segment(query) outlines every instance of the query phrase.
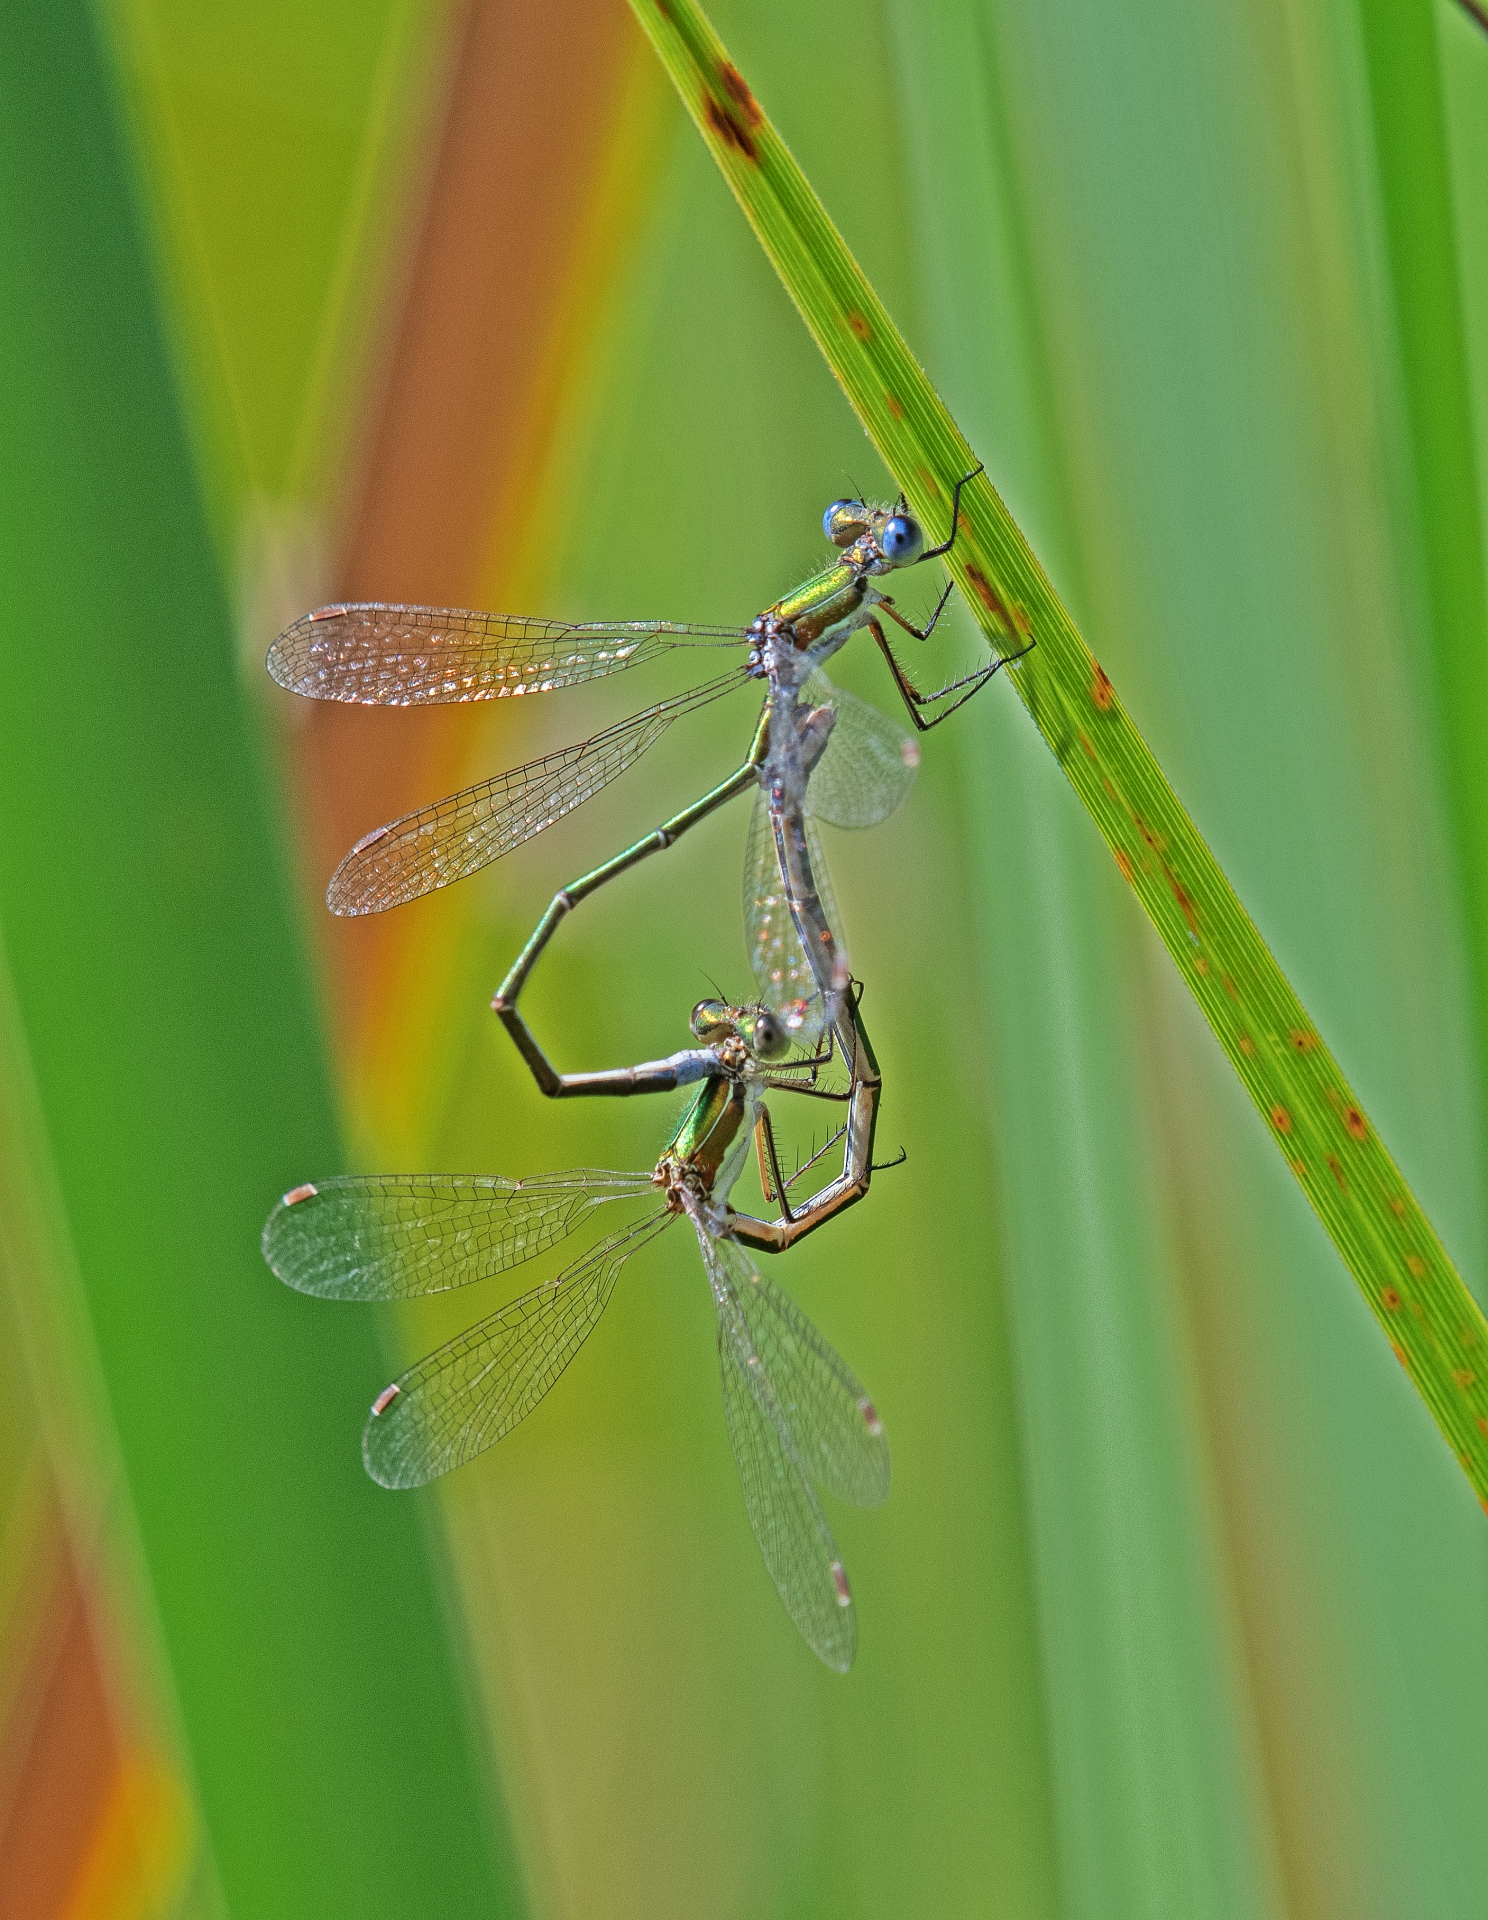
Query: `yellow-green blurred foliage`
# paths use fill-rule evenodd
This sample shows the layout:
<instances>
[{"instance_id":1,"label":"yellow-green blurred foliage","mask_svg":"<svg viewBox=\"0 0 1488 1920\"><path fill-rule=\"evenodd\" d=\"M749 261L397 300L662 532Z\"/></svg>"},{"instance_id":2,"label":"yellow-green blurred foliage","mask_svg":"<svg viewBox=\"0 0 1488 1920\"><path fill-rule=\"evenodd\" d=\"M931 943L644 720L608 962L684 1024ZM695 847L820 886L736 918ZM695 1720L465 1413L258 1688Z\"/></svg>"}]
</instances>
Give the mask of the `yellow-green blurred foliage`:
<instances>
[{"instance_id":1,"label":"yellow-green blurred foliage","mask_svg":"<svg viewBox=\"0 0 1488 1920\"><path fill-rule=\"evenodd\" d=\"M1005 1915L1022 1920L1463 1920L1488 1872L1486 1524L1083 815L1004 687L928 738L918 784L899 816L827 849L886 1089L879 1138L908 1161L774 1271L873 1389L894 1445L894 1494L878 1514L833 1513L862 1616L858 1666L838 1680L794 1636L750 1538L721 1415L708 1291L685 1233L638 1257L589 1348L522 1430L432 1494L389 1496L361 1482L356 1434L383 1371L499 1303L484 1292L390 1315L281 1299L253 1238L279 1188L336 1168L318 1033L335 1024L342 1136L367 1168L520 1172L651 1163L671 1118L665 1102L544 1104L485 1004L552 892L733 769L750 733L747 697L677 727L642 768L460 893L325 945L300 715L261 686L261 651L279 617L328 592L369 421L377 414L475 14L561 85L598 54L579 0L534 20L508 6L111 0L95 20L32 6L15 55L92 76L94 171L67 158L65 104L5 135L9 216L60 292L0 340L17 394L52 339L57 468L18 561L32 610L6 632L25 685L4 835L30 845L62 808L61 854L0 855L0 907L18 1006L11 1088L36 1075L40 1152L66 1254L72 1382L118 1491L105 1555L117 1652L196 1812L180 1814L230 1915L360 1912L370 1848L408 1913L609 1916ZM1370 5L1248 0L1241 6L766 1L717 9L721 32L967 432L1476 1289L1484 1275L1483 1052L1471 930L1482 907L1463 822L1482 765L1451 729L1423 406L1472 407L1467 488L1488 430L1488 36L1449 6L1406 8L1439 119L1385 126ZM826 501L888 484L711 164L628 25L572 236L546 266L566 287L518 371L543 431L504 441L478 576L517 613L743 622L817 563ZM741 805L583 905L533 979L529 1015L562 1068L611 1066L671 1051L709 983L744 992ZM1437 142L1462 352L1418 366L1399 273L1400 166ZM679 685L666 666L484 717L457 743L451 783L553 748ZM141 981L180 966L115 1029L88 1009L120 948ZM6 1540L23 1563L22 1428L4 1425ZM915 666L948 679L981 657L958 617ZM140 336L136 409L111 412L116 329ZM148 429L161 444L146 535L126 453ZM68 407L86 360L111 469ZM887 705L887 676L850 650L838 678ZM203 747L197 813L172 784L184 740ZM67 1370L30 1343L28 1393L43 1403ZM386 987L345 1023L356 970ZM93 285L109 324L66 320ZM38 631L69 672L34 666Z\"/></svg>"}]
</instances>

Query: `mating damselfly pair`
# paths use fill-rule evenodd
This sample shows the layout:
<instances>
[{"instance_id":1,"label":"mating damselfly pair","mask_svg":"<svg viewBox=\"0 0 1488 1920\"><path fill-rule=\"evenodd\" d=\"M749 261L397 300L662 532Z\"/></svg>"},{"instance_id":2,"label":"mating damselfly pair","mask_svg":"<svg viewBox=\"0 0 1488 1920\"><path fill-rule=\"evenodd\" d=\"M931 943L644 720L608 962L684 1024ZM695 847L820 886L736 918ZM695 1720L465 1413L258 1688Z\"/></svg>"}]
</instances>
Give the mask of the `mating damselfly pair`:
<instances>
[{"instance_id":1,"label":"mating damselfly pair","mask_svg":"<svg viewBox=\"0 0 1488 1920\"><path fill-rule=\"evenodd\" d=\"M746 757L732 774L643 839L559 890L492 1002L546 1095L624 1095L698 1085L675 1133L649 1173L582 1170L515 1181L484 1176L344 1177L291 1189L264 1228L264 1255L283 1280L324 1298L394 1299L482 1280L549 1249L596 1207L648 1200L647 1211L541 1286L488 1317L401 1376L375 1401L363 1440L367 1471L388 1487L422 1484L492 1446L536 1405L598 1321L626 1259L677 1217L692 1221L715 1304L725 1408L748 1511L767 1564L796 1624L826 1664L845 1671L857 1637L850 1588L812 1483L856 1504L874 1505L888 1493L888 1449L874 1404L830 1346L749 1257L781 1251L867 1193L881 1084L812 822L870 826L903 800L919 757L912 734L825 682L823 666L860 629L875 638L917 731L927 731L992 679L1002 658L927 694L916 687L887 643L884 616L922 640L935 628L951 585L922 629L903 617L877 581L952 548L966 476L953 487L948 537L931 549L908 509L837 500L823 520L840 557L742 629L653 623L565 623L378 603L323 608L290 626L268 656L274 679L304 696L377 704L417 705L550 694L686 648L736 649L735 667L567 748L480 783L366 835L336 869L327 901L339 913L381 912L477 871L592 797L642 755L680 716L751 683L765 694ZM747 1007L700 1001L691 1022L700 1046L627 1070L560 1075L516 1008L523 985L558 925L578 902L749 789L757 794L746 865L744 918L759 1000ZM837 1102L847 1116L828 1144L843 1144L842 1171L804 1202L788 1191L822 1155L783 1178L766 1092ZM753 1138L774 1222L735 1212L728 1202Z\"/></svg>"}]
</instances>

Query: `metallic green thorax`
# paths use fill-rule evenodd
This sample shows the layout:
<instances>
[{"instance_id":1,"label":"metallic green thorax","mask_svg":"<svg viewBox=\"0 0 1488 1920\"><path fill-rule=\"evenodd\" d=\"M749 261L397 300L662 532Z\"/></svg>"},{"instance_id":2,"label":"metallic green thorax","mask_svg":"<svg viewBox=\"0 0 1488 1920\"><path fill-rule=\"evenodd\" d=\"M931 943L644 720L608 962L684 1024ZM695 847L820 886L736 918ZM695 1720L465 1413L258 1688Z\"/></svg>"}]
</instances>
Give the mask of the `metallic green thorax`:
<instances>
[{"instance_id":1,"label":"metallic green thorax","mask_svg":"<svg viewBox=\"0 0 1488 1920\"><path fill-rule=\"evenodd\" d=\"M850 566L837 561L806 582L775 604L762 619L772 618L791 628L797 645L803 649L812 647L837 626L844 626L843 639L861 623L861 610L870 586L866 578Z\"/></svg>"},{"instance_id":2,"label":"metallic green thorax","mask_svg":"<svg viewBox=\"0 0 1488 1920\"><path fill-rule=\"evenodd\" d=\"M711 1196L725 1158L746 1123L752 1123L749 1097L745 1085L733 1076L712 1075L703 1083L658 1163L658 1174L685 1169L694 1176L706 1195Z\"/></svg>"}]
</instances>

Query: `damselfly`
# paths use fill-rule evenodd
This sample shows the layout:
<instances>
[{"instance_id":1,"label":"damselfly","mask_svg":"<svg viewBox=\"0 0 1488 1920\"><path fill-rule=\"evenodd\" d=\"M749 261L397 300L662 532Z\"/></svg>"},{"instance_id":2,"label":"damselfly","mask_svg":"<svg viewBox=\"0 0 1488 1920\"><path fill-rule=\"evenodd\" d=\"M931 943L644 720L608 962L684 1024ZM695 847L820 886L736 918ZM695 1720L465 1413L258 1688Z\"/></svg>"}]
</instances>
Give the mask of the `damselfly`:
<instances>
[{"instance_id":1,"label":"damselfly","mask_svg":"<svg viewBox=\"0 0 1488 1920\"><path fill-rule=\"evenodd\" d=\"M368 704L416 705L527 697L598 679L682 649L739 649L744 657L728 671L613 724L590 739L488 779L369 833L347 854L329 883L327 903L340 915L382 911L474 873L551 825L624 772L679 719L751 681L767 683L768 697L747 758L730 778L587 879L589 889L666 845L737 794L753 787L779 785L788 805L802 802L802 739L794 722L801 690L855 631L872 632L917 730L928 731L971 697L1007 662L1001 657L931 693L920 692L891 651L880 616L885 615L920 640L930 637L952 589L949 582L923 629L904 618L876 582L888 573L946 554L957 538L960 494L970 475L955 483L948 539L927 550L922 529L906 510L839 499L824 514L823 528L840 557L743 628L653 622L572 624L517 616L374 603L330 606L305 615L278 637L267 660L277 683L307 697ZM855 721L874 710L838 696L839 754L849 756ZM844 783L858 791L858 814L880 818L871 765Z\"/></svg>"},{"instance_id":2,"label":"damselfly","mask_svg":"<svg viewBox=\"0 0 1488 1920\"><path fill-rule=\"evenodd\" d=\"M290 1190L270 1215L263 1233L263 1255L281 1280L319 1298L386 1301L437 1292L502 1273L558 1243L601 1205L650 1201L644 1216L595 1245L559 1275L485 1318L399 1376L375 1400L362 1438L366 1471L387 1488L419 1486L473 1458L510 1432L537 1405L599 1321L625 1261L679 1217L691 1220L712 1293L727 1421L751 1524L786 1608L823 1662L844 1673L855 1655L856 1623L848 1577L812 1483L857 1506L876 1506L889 1492L889 1455L882 1422L861 1383L800 1310L757 1270L746 1249L779 1252L863 1195L870 1176L879 1077L854 993L847 993L840 1025L852 1032L847 1164L837 1179L773 1223L735 1212L727 1202L754 1136L777 1193L784 1194L764 1093L812 1090L823 1056L790 1059L791 1041L772 1013L707 1000L693 1010L694 1048L616 1073L569 1077L571 1093L628 1093L699 1084L680 1125L651 1173L579 1170L522 1180L470 1176L338 1177Z\"/></svg>"}]
</instances>

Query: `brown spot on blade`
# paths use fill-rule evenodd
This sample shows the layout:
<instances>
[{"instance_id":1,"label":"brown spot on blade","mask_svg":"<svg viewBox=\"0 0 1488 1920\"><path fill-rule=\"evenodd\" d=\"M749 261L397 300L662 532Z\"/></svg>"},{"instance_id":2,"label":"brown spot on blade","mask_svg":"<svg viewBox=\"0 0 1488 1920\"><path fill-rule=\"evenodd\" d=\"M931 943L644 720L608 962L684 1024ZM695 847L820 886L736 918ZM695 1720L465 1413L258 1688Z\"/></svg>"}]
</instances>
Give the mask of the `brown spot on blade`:
<instances>
[{"instance_id":1,"label":"brown spot on blade","mask_svg":"<svg viewBox=\"0 0 1488 1920\"><path fill-rule=\"evenodd\" d=\"M973 563L966 568L967 577L978 598L1004 631L1011 625L1009 612L999 593L982 569Z\"/></svg>"},{"instance_id":2,"label":"brown spot on blade","mask_svg":"<svg viewBox=\"0 0 1488 1920\"><path fill-rule=\"evenodd\" d=\"M725 62L718 67L719 78L728 95L742 111L751 128L758 128L764 122L764 115L743 77L732 64Z\"/></svg>"},{"instance_id":3,"label":"brown spot on blade","mask_svg":"<svg viewBox=\"0 0 1488 1920\"><path fill-rule=\"evenodd\" d=\"M856 310L851 310L846 317L848 326L856 338L865 343L872 339L872 330L869 323L863 315Z\"/></svg>"},{"instance_id":4,"label":"brown spot on blade","mask_svg":"<svg viewBox=\"0 0 1488 1920\"><path fill-rule=\"evenodd\" d=\"M1112 685L1104 671L1097 662L1095 666L1094 676L1090 689L1090 695L1095 705L1102 711L1108 711L1112 705L1113 697Z\"/></svg>"},{"instance_id":5,"label":"brown spot on blade","mask_svg":"<svg viewBox=\"0 0 1488 1920\"><path fill-rule=\"evenodd\" d=\"M1292 1129L1292 1121L1288 1111L1282 1104L1278 1103L1273 1105L1270 1111L1270 1117L1274 1126L1283 1134L1289 1133Z\"/></svg>"},{"instance_id":6,"label":"brown spot on blade","mask_svg":"<svg viewBox=\"0 0 1488 1920\"><path fill-rule=\"evenodd\" d=\"M703 101L704 118L716 136L724 145L732 147L752 163L757 163L758 153L750 133L731 113L709 94Z\"/></svg>"}]
</instances>

